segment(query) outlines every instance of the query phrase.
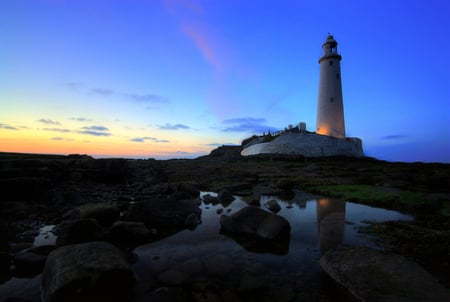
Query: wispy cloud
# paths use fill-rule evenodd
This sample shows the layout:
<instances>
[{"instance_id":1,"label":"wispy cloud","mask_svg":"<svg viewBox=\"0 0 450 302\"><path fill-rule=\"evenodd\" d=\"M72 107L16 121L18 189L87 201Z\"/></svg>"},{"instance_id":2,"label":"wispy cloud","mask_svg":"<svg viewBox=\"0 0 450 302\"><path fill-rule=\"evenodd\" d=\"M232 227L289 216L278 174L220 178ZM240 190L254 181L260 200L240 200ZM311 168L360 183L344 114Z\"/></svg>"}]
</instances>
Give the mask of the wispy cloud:
<instances>
[{"instance_id":1,"label":"wispy cloud","mask_svg":"<svg viewBox=\"0 0 450 302\"><path fill-rule=\"evenodd\" d=\"M90 92L94 94L99 94L97 95L105 96L105 97L114 95L114 90L107 88L92 88Z\"/></svg>"},{"instance_id":2,"label":"wispy cloud","mask_svg":"<svg viewBox=\"0 0 450 302\"><path fill-rule=\"evenodd\" d=\"M407 138L407 135L399 134L392 134L394 135L389 135L381 137L382 140L398 140Z\"/></svg>"},{"instance_id":3,"label":"wispy cloud","mask_svg":"<svg viewBox=\"0 0 450 302\"><path fill-rule=\"evenodd\" d=\"M163 140L153 137L136 137L138 138L133 138L129 140L133 142L144 143L146 141L151 141L157 143L167 143L171 141L167 140Z\"/></svg>"},{"instance_id":4,"label":"wispy cloud","mask_svg":"<svg viewBox=\"0 0 450 302\"><path fill-rule=\"evenodd\" d=\"M109 128L108 128L104 126L92 125L94 126L86 126L82 127L80 131L78 131L78 133L87 135L96 136L109 136L113 135L109 132Z\"/></svg>"},{"instance_id":5,"label":"wispy cloud","mask_svg":"<svg viewBox=\"0 0 450 302\"><path fill-rule=\"evenodd\" d=\"M262 118L253 118L250 117L246 118L236 118L224 120L222 123L228 126L222 129L223 132L241 132L252 133L257 134L269 131L276 131L277 128L270 126L265 123L267 123L266 119Z\"/></svg>"},{"instance_id":6,"label":"wispy cloud","mask_svg":"<svg viewBox=\"0 0 450 302\"><path fill-rule=\"evenodd\" d=\"M227 146L238 146L237 144L231 143L210 143L206 144L203 144L203 146L214 147L218 147L226 145Z\"/></svg>"},{"instance_id":7,"label":"wispy cloud","mask_svg":"<svg viewBox=\"0 0 450 302\"><path fill-rule=\"evenodd\" d=\"M52 131L56 132L67 133L71 132L71 130L62 128L42 128L42 130L47 131Z\"/></svg>"},{"instance_id":8,"label":"wispy cloud","mask_svg":"<svg viewBox=\"0 0 450 302\"><path fill-rule=\"evenodd\" d=\"M177 124L173 125L169 123L164 124L166 125L159 125L159 129L164 130L175 130L186 129L190 129L192 128L188 126L183 124Z\"/></svg>"},{"instance_id":9,"label":"wispy cloud","mask_svg":"<svg viewBox=\"0 0 450 302\"><path fill-rule=\"evenodd\" d=\"M94 125L92 126L88 126L82 127L83 130L94 131L109 131L109 128L108 128L104 126L98 126Z\"/></svg>"},{"instance_id":10,"label":"wispy cloud","mask_svg":"<svg viewBox=\"0 0 450 302\"><path fill-rule=\"evenodd\" d=\"M7 124L1 123L0 124L0 129L13 130L20 130L18 129L17 128Z\"/></svg>"},{"instance_id":11,"label":"wispy cloud","mask_svg":"<svg viewBox=\"0 0 450 302\"><path fill-rule=\"evenodd\" d=\"M124 93L126 94L122 94L133 101L140 103L154 104L159 103L168 103L168 99L162 96L154 94L142 94Z\"/></svg>"},{"instance_id":12,"label":"wispy cloud","mask_svg":"<svg viewBox=\"0 0 450 302\"><path fill-rule=\"evenodd\" d=\"M73 141L73 139L60 137L54 137L50 139L53 139L51 140L58 141Z\"/></svg>"},{"instance_id":13,"label":"wispy cloud","mask_svg":"<svg viewBox=\"0 0 450 302\"><path fill-rule=\"evenodd\" d=\"M111 136L111 133L107 132L93 131L85 130L83 131L79 131L78 133L87 135L98 136Z\"/></svg>"},{"instance_id":14,"label":"wispy cloud","mask_svg":"<svg viewBox=\"0 0 450 302\"><path fill-rule=\"evenodd\" d=\"M80 122L92 122L92 119L87 118L83 117L73 117L69 119L72 120Z\"/></svg>"},{"instance_id":15,"label":"wispy cloud","mask_svg":"<svg viewBox=\"0 0 450 302\"><path fill-rule=\"evenodd\" d=\"M83 84L79 82L67 82L69 83L65 83L65 86L69 88L69 89L76 90L81 89L79 88L83 87Z\"/></svg>"},{"instance_id":16,"label":"wispy cloud","mask_svg":"<svg viewBox=\"0 0 450 302\"><path fill-rule=\"evenodd\" d=\"M54 121L50 119L40 118L42 119L36 120L39 122L43 124L50 125L61 125L61 123L57 121Z\"/></svg>"}]
</instances>

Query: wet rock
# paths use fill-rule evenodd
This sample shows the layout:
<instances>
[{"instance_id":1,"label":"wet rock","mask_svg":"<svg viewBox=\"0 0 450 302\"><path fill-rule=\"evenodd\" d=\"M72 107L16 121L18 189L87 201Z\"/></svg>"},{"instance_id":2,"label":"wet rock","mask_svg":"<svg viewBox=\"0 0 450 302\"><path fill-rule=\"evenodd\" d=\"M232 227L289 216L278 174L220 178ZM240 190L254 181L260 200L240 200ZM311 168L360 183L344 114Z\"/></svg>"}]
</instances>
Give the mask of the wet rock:
<instances>
[{"instance_id":1,"label":"wet rock","mask_svg":"<svg viewBox=\"0 0 450 302\"><path fill-rule=\"evenodd\" d=\"M109 226L113 224L118 218L120 213L118 208L112 205L100 203L88 203L90 204L85 204L78 207L70 211L64 215L64 219L95 219L100 225L105 226Z\"/></svg>"},{"instance_id":2,"label":"wet rock","mask_svg":"<svg viewBox=\"0 0 450 302\"><path fill-rule=\"evenodd\" d=\"M271 199L273 200L270 200L266 203L264 205L266 208L272 212L277 213L281 210L281 207L275 199Z\"/></svg>"},{"instance_id":3,"label":"wet rock","mask_svg":"<svg viewBox=\"0 0 450 302\"><path fill-rule=\"evenodd\" d=\"M12 253L16 253L24 250L27 249L31 248L34 245L30 242L21 242L19 243L14 243L10 244L10 248Z\"/></svg>"},{"instance_id":4,"label":"wet rock","mask_svg":"<svg viewBox=\"0 0 450 302\"><path fill-rule=\"evenodd\" d=\"M27 252L32 253L43 256L46 256L56 248L56 246L54 245L41 245L43 246L38 246L27 249Z\"/></svg>"},{"instance_id":5,"label":"wet rock","mask_svg":"<svg viewBox=\"0 0 450 302\"><path fill-rule=\"evenodd\" d=\"M180 287L162 287L157 289L156 289L147 293L142 293L137 296L137 298L132 300L132 302L146 302L150 301L155 302L185 302L192 301L192 295L184 289Z\"/></svg>"},{"instance_id":6,"label":"wet rock","mask_svg":"<svg viewBox=\"0 0 450 302\"><path fill-rule=\"evenodd\" d=\"M154 236L152 232L148 229L144 223L140 222L133 222L119 221L114 224L109 232L108 239L113 243L121 247L134 247L151 241Z\"/></svg>"},{"instance_id":7,"label":"wet rock","mask_svg":"<svg viewBox=\"0 0 450 302\"><path fill-rule=\"evenodd\" d=\"M38 255L33 253L27 252L23 252L13 255L13 261L15 268L14 274L20 276L33 276L41 273L44 267L46 260L46 256Z\"/></svg>"},{"instance_id":8,"label":"wet rock","mask_svg":"<svg viewBox=\"0 0 450 302\"><path fill-rule=\"evenodd\" d=\"M232 195L230 191L226 190L224 190L220 192L219 191L218 198L222 204L228 204L235 200L234 196Z\"/></svg>"},{"instance_id":9,"label":"wet rock","mask_svg":"<svg viewBox=\"0 0 450 302\"><path fill-rule=\"evenodd\" d=\"M323 270L334 280L345 288L359 301L450 301L450 291L441 285L427 272L418 265L399 255L391 254L387 254L367 248L359 247L343 248L326 253L320 260L320 264Z\"/></svg>"},{"instance_id":10,"label":"wet rock","mask_svg":"<svg viewBox=\"0 0 450 302\"><path fill-rule=\"evenodd\" d=\"M191 214L195 214L200 221L201 210L198 206L196 200L185 200L163 199L149 199L151 200L137 202L130 206L129 210L123 217L125 221L142 222L149 228L163 229L170 230L178 230L185 227L186 218Z\"/></svg>"},{"instance_id":11,"label":"wet rock","mask_svg":"<svg viewBox=\"0 0 450 302\"><path fill-rule=\"evenodd\" d=\"M10 267L11 263L11 257L8 253L4 252L0 252L0 284L10 279L11 275Z\"/></svg>"},{"instance_id":12,"label":"wet rock","mask_svg":"<svg viewBox=\"0 0 450 302\"><path fill-rule=\"evenodd\" d=\"M196 197L200 196L200 193L199 186L197 183L193 182L184 182L186 183L182 183L177 186L177 191L183 192L187 194L188 197Z\"/></svg>"},{"instance_id":13,"label":"wet rock","mask_svg":"<svg viewBox=\"0 0 450 302\"><path fill-rule=\"evenodd\" d=\"M81 220L69 221L65 222L61 224L56 227L55 231L58 236L55 243L59 246L78 243L94 241L99 241L104 239L104 234L102 229L99 225L96 220L92 219L79 219Z\"/></svg>"},{"instance_id":14,"label":"wet rock","mask_svg":"<svg viewBox=\"0 0 450 302\"><path fill-rule=\"evenodd\" d=\"M263 288L266 284L265 279L263 276L249 275L245 275L241 277L240 282L239 289L242 291L248 291L255 290Z\"/></svg>"},{"instance_id":15,"label":"wet rock","mask_svg":"<svg viewBox=\"0 0 450 302\"><path fill-rule=\"evenodd\" d=\"M102 242L91 242L66 246L59 248L51 253L48 257L42 277L42 288L43 298L45 302L74 301L125 301L129 299L134 281L133 274L128 264L119 249L108 243Z\"/></svg>"},{"instance_id":16,"label":"wet rock","mask_svg":"<svg viewBox=\"0 0 450 302\"><path fill-rule=\"evenodd\" d=\"M196 226L201 223L200 219L199 218L195 213L190 213L186 218L184 222L184 226L189 229L195 229Z\"/></svg>"},{"instance_id":17,"label":"wet rock","mask_svg":"<svg viewBox=\"0 0 450 302\"><path fill-rule=\"evenodd\" d=\"M189 276L185 273L177 270L171 269L169 270L164 272L158 276L158 280L163 283L165 284L172 285L179 285L183 284L187 280Z\"/></svg>"},{"instance_id":18,"label":"wet rock","mask_svg":"<svg viewBox=\"0 0 450 302\"><path fill-rule=\"evenodd\" d=\"M177 266L179 270L186 273L191 276L199 273L203 270L203 265L199 258L194 258L187 260L179 265L180 266Z\"/></svg>"},{"instance_id":19,"label":"wet rock","mask_svg":"<svg viewBox=\"0 0 450 302\"><path fill-rule=\"evenodd\" d=\"M286 178L282 178L277 181L276 186L278 189L285 190L291 190L294 186L294 184L292 180Z\"/></svg>"},{"instance_id":20,"label":"wet rock","mask_svg":"<svg viewBox=\"0 0 450 302\"><path fill-rule=\"evenodd\" d=\"M219 209L215 212L220 215L221 214L223 213L223 209Z\"/></svg>"},{"instance_id":21,"label":"wet rock","mask_svg":"<svg viewBox=\"0 0 450 302\"><path fill-rule=\"evenodd\" d=\"M211 204L216 205L220 203L220 200L216 197L209 195L211 194L207 194L203 196L203 200L204 204L208 205Z\"/></svg>"},{"instance_id":22,"label":"wet rock","mask_svg":"<svg viewBox=\"0 0 450 302\"><path fill-rule=\"evenodd\" d=\"M195 292L193 293L194 299L195 301L200 302L222 302L222 298L221 297L215 290L211 288L207 288L205 291L201 292Z\"/></svg>"},{"instance_id":23,"label":"wet rock","mask_svg":"<svg viewBox=\"0 0 450 302\"><path fill-rule=\"evenodd\" d=\"M205 267L205 268L208 274L214 276L223 276L229 273L233 268L233 264L231 258L225 255L220 254L206 259L204 263Z\"/></svg>"},{"instance_id":24,"label":"wet rock","mask_svg":"<svg viewBox=\"0 0 450 302\"><path fill-rule=\"evenodd\" d=\"M248 206L229 216L227 215L221 215L220 222L222 226L222 231L240 234L252 234L257 235L262 238L272 240L281 238L289 235L290 231L290 224L285 218L268 212L253 206Z\"/></svg>"}]
</instances>

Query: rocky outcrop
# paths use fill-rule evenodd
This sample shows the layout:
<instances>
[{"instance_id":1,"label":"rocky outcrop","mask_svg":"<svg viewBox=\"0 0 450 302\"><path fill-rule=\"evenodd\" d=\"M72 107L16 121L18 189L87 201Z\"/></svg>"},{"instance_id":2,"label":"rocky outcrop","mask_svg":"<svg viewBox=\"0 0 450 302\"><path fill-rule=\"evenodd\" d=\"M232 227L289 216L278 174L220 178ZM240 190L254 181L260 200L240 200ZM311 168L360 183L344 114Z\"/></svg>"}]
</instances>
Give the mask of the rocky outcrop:
<instances>
[{"instance_id":1,"label":"rocky outcrop","mask_svg":"<svg viewBox=\"0 0 450 302\"><path fill-rule=\"evenodd\" d=\"M263 154L278 154L301 155L307 157L347 156L354 157L363 157L362 141L358 138L339 138L311 133L303 132L297 133L285 133L268 142L257 143L244 148L240 154L244 156Z\"/></svg>"},{"instance_id":2,"label":"rocky outcrop","mask_svg":"<svg viewBox=\"0 0 450 302\"><path fill-rule=\"evenodd\" d=\"M320 258L320 265L327 274L338 283L348 290L355 299L360 301L450 301L450 291L438 283L431 275L418 265L399 255L391 254L387 254L367 248L343 248L329 252Z\"/></svg>"},{"instance_id":3,"label":"rocky outcrop","mask_svg":"<svg viewBox=\"0 0 450 302\"><path fill-rule=\"evenodd\" d=\"M149 228L156 228L158 231L166 229L181 229L187 227L192 228L194 221L200 222L201 216L201 210L198 206L198 200L186 200L164 199L160 198L158 199L153 199L137 202L130 206L127 213L123 216L125 221L142 222ZM194 219L196 216L197 220Z\"/></svg>"},{"instance_id":4,"label":"rocky outcrop","mask_svg":"<svg viewBox=\"0 0 450 302\"><path fill-rule=\"evenodd\" d=\"M222 227L222 231L237 234L249 234L256 235L264 239L275 240L289 235L290 231L290 224L285 218L268 212L254 206L248 206L229 216L227 215L222 215L220 221Z\"/></svg>"},{"instance_id":5,"label":"rocky outcrop","mask_svg":"<svg viewBox=\"0 0 450 302\"><path fill-rule=\"evenodd\" d=\"M42 286L43 298L45 302L74 301L126 301L131 293L132 287L134 280L133 274L121 251L112 245L104 242L92 242L61 247L49 254L42 277Z\"/></svg>"}]
</instances>

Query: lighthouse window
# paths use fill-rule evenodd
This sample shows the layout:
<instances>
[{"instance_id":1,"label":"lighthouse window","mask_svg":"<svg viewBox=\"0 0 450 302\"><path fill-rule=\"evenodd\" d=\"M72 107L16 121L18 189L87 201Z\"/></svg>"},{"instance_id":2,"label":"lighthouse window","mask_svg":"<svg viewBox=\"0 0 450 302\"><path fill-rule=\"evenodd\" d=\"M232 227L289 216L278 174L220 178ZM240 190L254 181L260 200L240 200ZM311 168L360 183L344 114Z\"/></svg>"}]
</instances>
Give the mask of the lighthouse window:
<instances>
[{"instance_id":1,"label":"lighthouse window","mask_svg":"<svg viewBox=\"0 0 450 302\"><path fill-rule=\"evenodd\" d=\"M333 61L329 61L329 66L332 66L333 65Z\"/></svg>"},{"instance_id":2,"label":"lighthouse window","mask_svg":"<svg viewBox=\"0 0 450 302\"><path fill-rule=\"evenodd\" d=\"M330 99L330 102L334 102L334 98L332 96Z\"/></svg>"}]
</instances>

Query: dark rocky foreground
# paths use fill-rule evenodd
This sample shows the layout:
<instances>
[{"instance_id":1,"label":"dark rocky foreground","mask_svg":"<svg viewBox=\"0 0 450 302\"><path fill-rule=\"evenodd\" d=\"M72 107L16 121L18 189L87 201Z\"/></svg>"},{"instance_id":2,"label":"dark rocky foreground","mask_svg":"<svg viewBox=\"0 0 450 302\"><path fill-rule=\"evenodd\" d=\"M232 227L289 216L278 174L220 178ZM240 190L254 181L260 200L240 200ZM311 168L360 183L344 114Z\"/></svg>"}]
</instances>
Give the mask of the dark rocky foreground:
<instances>
[{"instance_id":1,"label":"dark rocky foreground","mask_svg":"<svg viewBox=\"0 0 450 302\"><path fill-rule=\"evenodd\" d=\"M411 263L402 274L416 274L419 265L427 271L418 280L438 287L450 287L450 164L392 163L366 158L361 159L339 158L315 159L285 156L265 156L241 158L234 148L219 148L206 157L193 160L156 160L94 159L88 156L60 156L0 153L0 234L0 283L15 277L33 278L43 273L41 279L31 279L41 283L45 301L147 301L231 301L237 299L232 291L227 297L205 298L207 293L178 286L141 288L135 281L129 265L133 262L133 248L146 243L155 242L183 229L194 229L201 221L201 213L198 206L200 191L220 192L218 197L205 197L203 202L230 204L234 195L241 195L252 207L242 214L234 213L222 217L224 232L238 233L239 240L251 236L263 240L284 241L290 227L276 215L265 211L261 216L258 206L276 213L276 204L259 205L259 194L289 195L291 189L300 189L304 191L401 211L414 214L416 218L414 222L392 222L373 225L360 231L376 235L380 244L388 254L395 253L394 262ZM385 273L382 260L367 268L357 268L362 272L359 276L347 275L338 264L358 257L328 254L320 262L333 264L332 270L325 269L345 290L355 294L352 285L371 282L369 270ZM55 231L58 235L55 245L34 247L33 241L41 225L56 225ZM353 295L364 301L389 301L386 297ZM383 289L394 294L403 293L404 289L394 284ZM31 291L22 301L39 301L40 297ZM167 275L165 284L171 284L181 275ZM373 258L384 257L384 252L364 252ZM447 289L433 291L445 297ZM345 276L345 283L334 276Z\"/></svg>"}]
</instances>

